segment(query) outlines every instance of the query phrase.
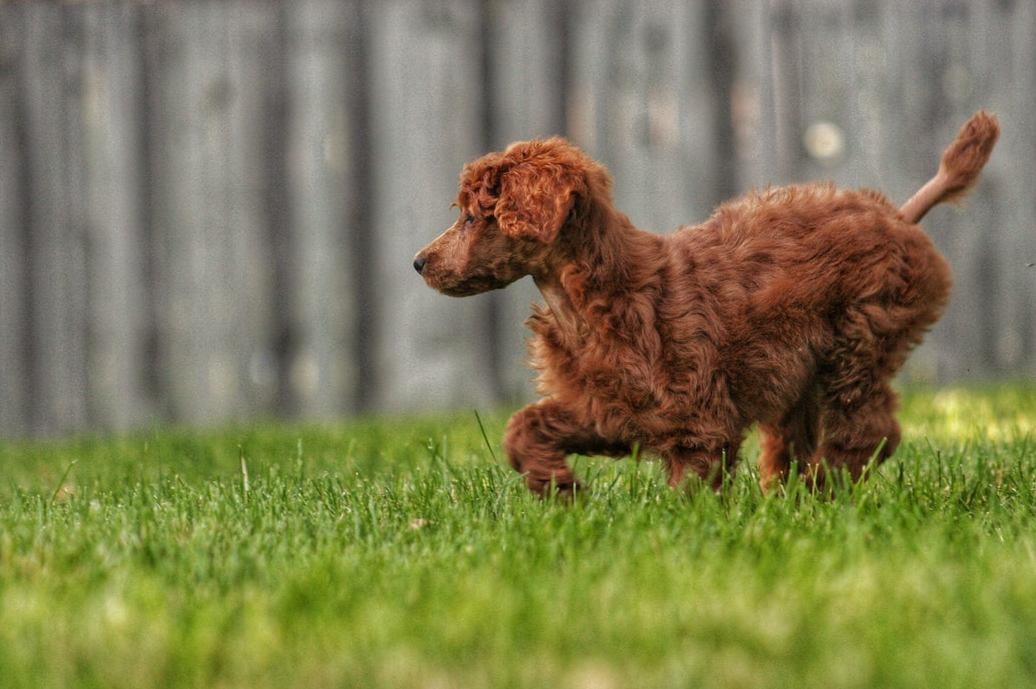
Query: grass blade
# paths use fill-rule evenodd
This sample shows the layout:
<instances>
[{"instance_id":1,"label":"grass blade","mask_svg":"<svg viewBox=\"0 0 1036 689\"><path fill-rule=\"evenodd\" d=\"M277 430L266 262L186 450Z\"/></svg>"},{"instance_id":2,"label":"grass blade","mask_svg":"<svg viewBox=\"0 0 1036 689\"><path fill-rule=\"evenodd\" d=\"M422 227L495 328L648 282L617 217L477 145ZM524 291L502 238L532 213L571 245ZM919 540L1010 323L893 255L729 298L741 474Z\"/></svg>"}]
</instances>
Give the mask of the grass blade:
<instances>
[{"instance_id":1,"label":"grass blade","mask_svg":"<svg viewBox=\"0 0 1036 689\"><path fill-rule=\"evenodd\" d=\"M474 414L483 439L485 443L486 447L495 463L499 464L499 461L491 445L483 423L477 410L474 410Z\"/></svg>"}]
</instances>

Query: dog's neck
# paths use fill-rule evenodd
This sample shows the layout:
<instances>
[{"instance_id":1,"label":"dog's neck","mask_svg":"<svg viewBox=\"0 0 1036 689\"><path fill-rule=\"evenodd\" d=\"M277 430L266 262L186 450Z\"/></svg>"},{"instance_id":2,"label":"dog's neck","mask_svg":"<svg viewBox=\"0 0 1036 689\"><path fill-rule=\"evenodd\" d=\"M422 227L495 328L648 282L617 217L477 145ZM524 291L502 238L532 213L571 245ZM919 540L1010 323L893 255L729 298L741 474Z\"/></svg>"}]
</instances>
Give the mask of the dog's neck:
<instances>
[{"instance_id":1,"label":"dog's neck","mask_svg":"<svg viewBox=\"0 0 1036 689\"><path fill-rule=\"evenodd\" d=\"M583 341L586 330L586 322L575 306L572 300L558 281L543 282L536 279L536 284L547 306L557 322L562 332L569 338L577 342Z\"/></svg>"},{"instance_id":2,"label":"dog's neck","mask_svg":"<svg viewBox=\"0 0 1036 689\"><path fill-rule=\"evenodd\" d=\"M599 309L603 303L619 309L634 294L649 288L659 277L648 267L657 265L655 261L640 259L646 254L657 257L663 237L636 229L625 215L608 206L604 208L593 208L563 234L556 252L533 277L547 305L563 331L576 341L582 341L594 324L588 321L592 308Z\"/></svg>"}]
</instances>

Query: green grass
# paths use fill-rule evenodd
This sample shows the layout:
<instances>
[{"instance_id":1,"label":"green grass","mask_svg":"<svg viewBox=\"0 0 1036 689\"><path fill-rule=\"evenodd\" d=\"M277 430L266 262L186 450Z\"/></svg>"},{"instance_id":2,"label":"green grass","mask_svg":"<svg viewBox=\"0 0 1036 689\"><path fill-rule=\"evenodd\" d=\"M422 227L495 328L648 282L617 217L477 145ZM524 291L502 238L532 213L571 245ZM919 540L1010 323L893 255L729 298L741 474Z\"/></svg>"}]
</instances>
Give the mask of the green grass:
<instances>
[{"instance_id":1,"label":"green grass","mask_svg":"<svg viewBox=\"0 0 1036 689\"><path fill-rule=\"evenodd\" d=\"M1031 387L907 394L903 409L904 443L895 458L864 483L818 499L791 486L785 495L763 497L755 486L753 442L738 476L722 495L671 492L654 464L581 459L578 470L590 483L587 498L571 506L531 498L503 461L498 442L505 416L483 418L493 448L487 448L473 414L444 419L362 422L323 427L274 424L215 432L157 430L130 438L0 444L0 684L4 687L560 687L605 689L623 687L1029 687L1036 672L1036 394Z\"/></svg>"}]
</instances>

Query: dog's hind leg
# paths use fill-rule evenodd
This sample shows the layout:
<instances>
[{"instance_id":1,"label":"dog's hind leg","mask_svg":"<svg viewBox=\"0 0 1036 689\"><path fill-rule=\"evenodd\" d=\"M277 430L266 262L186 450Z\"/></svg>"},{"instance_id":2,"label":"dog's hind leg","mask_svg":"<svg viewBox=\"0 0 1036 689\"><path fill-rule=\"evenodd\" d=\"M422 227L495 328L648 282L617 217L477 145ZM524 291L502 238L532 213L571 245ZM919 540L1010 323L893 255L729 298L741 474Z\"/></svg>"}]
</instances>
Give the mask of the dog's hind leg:
<instances>
[{"instance_id":1,"label":"dog's hind leg","mask_svg":"<svg viewBox=\"0 0 1036 689\"><path fill-rule=\"evenodd\" d=\"M891 318L888 311L873 307L846 311L841 324L838 344L829 354L824 376L821 421L821 443L810 463L810 473L815 485L822 486L825 469L836 471L845 470L853 481L859 481L869 463L879 464L889 458L897 448L902 434L895 415L899 403L890 382L909 350L909 345L920 340L919 330L934 318L927 316L928 322L913 314L911 318ZM908 322L898 329L891 326L898 320ZM923 316L927 311L918 309Z\"/></svg>"},{"instance_id":2,"label":"dog's hind leg","mask_svg":"<svg viewBox=\"0 0 1036 689\"><path fill-rule=\"evenodd\" d=\"M524 475L528 487L534 494L547 495L554 488L561 496L569 496L577 490L579 483L565 460L569 454L600 455L612 457L625 457L631 450L629 445L605 439L593 430L579 423L570 412L551 400L545 400L528 406L512 415L505 430L503 442L506 453L513 468Z\"/></svg>"},{"instance_id":3,"label":"dog's hind leg","mask_svg":"<svg viewBox=\"0 0 1036 689\"><path fill-rule=\"evenodd\" d=\"M807 462L812 458L817 446L819 431L820 389L812 385L798 402L777 421L763 423L760 425L762 453L758 462L761 488L766 491L774 485L786 479L793 462Z\"/></svg>"},{"instance_id":4,"label":"dog's hind leg","mask_svg":"<svg viewBox=\"0 0 1036 689\"><path fill-rule=\"evenodd\" d=\"M823 485L825 472L845 470L852 481L858 481L870 463L879 464L889 458L897 449L901 436L900 427L894 415L897 407L896 395L887 380L858 380L853 390L829 390L822 417L823 439L809 466L810 477L816 488Z\"/></svg>"}]
</instances>

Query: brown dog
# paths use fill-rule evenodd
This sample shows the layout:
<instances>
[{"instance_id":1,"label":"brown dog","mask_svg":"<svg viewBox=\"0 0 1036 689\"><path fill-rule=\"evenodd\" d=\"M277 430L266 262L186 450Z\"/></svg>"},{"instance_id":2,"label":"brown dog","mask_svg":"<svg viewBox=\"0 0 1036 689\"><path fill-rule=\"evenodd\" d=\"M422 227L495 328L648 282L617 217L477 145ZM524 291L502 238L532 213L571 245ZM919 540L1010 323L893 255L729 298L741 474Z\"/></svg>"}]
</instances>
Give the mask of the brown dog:
<instances>
[{"instance_id":1,"label":"brown dog","mask_svg":"<svg viewBox=\"0 0 1036 689\"><path fill-rule=\"evenodd\" d=\"M901 439L891 379L945 308L951 283L950 269L917 223L933 205L962 197L975 182L999 135L996 118L981 111L966 124L943 156L938 174L898 210L878 192L838 190L829 184L796 185L754 193L722 205L706 223L663 236L640 231L611 202L611 180L605 168L559 137L516 144L466 165L460 177L459 221L417 255L413 264L429 286L454 297L500 288L530 274L547 302L526 321L532 333L529 348L542 399L513 415L503 439L510 462L535 493L573 491L578 483L565 460L568 454L627 456L636 446L663 458L672 486L680 485L689 469L718 489L724 472L734 469L745 428L758 421L762 432L761 480L764 486L786 475L795 460L810 483L821 483L825 465L859 479L869 462L888 459Z\"/></svg>"}]
</instances>

